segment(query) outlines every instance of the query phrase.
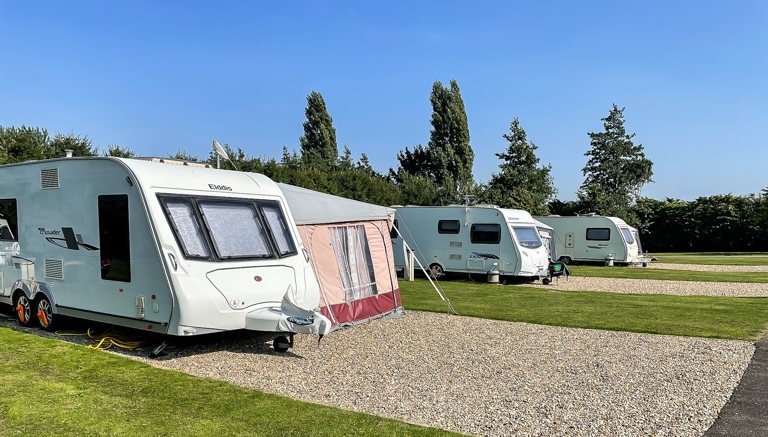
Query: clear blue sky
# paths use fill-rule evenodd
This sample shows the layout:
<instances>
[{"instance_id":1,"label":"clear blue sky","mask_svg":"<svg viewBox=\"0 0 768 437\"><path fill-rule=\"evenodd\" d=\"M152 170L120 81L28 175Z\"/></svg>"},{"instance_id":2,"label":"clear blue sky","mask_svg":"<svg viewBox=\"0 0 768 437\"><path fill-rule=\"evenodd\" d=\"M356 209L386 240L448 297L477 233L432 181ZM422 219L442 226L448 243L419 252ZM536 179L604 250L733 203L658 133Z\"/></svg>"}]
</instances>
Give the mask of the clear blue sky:
<instances>
[{"instance_id":1,"label":"clear blue sky","mask_svg":"<svg viewBox=\"0 0 768 437\"><path fill-rule=\"evenodd\" d=\"M625 109L626 126L654 163L654 183L646 185L642 195L688 199L724 193L749 194L768 186L768 1L485 1L386 2L288 1L283 2L227 1L46 1L0 0L0 126L28 125L90 138L96 146L121 145L146 156L169 156L180 150L206 158L211 147L211 136L252 156L279 158L283 146L298 151L307 96L313 89L322 93L334 120L340 152L346 144L356 158L365 152L378 172L396 166L397 151L428 142L431 110L428 98L433 82L457 79L465 102L475 156L475 180L487 181L500 163L494 154L506 149L503 138L513 117L519 118L543 163L551 163L559 199L575 199L590 142L586 132L600 131L613 102Z\"/></svg>"}]
</instances>

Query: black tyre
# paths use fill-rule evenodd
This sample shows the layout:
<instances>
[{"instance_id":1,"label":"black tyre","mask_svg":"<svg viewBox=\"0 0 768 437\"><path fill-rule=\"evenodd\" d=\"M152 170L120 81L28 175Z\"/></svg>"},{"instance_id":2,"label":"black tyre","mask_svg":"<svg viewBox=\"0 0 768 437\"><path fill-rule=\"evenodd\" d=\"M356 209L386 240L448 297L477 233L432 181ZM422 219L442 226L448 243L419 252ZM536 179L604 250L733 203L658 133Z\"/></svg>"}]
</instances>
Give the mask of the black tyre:
<instances>
[{"instance_id":1,"label":"black tyre","mask_svg":"<svg viewBox=\"0 0 768 437\"><path fill-rule=\"evenodd\" d=\"M20 326L31 326L35 323L36 319L33 315L32 301L23 293L19 292L14 299L13 307L17 321Z\"/></svg>"},{"instance_id":2,"label":"black tyre","mask_svg":"<svg viewBox=\"0 0 768 437\"><path fill-rule=\"evenodd\" d=\"M37 300L37 302L35 314L41 327L46 330L53 332L57 329L59 317L53 311L52 305L47 296L43 295Z\"/></svg>"},{"instance_id":3,"label":"black tyre","mask_svg":"<svg viewBox=\"0 0 768 437\"><path fill-rule=\"evenodd\" d=\"M429 266L429 270L428 272L431 278L436 279L438 279L444 276L444 271L441 265L434 263Z\"/></svg>"},{"instance_id":4,"label":"black tyre","mask_svg":"<svg viewBox=\"0 0 768 437\"><path fill-rule=\"evenodd\" d=\"M276 336L273 341L273 348L275 352L283 353L288 351L290 347L290 343L289 339L284 336Z\"/></svg>"},{"instance_id":5,"label":"black tyre","mask_svg":"<svg viewBox=\"0 0 768 437\"><path fill-rule=\"evenodd\" d=\"M562 256L559 261L565 264L572 264L573 262L571 258L567 256Z\"/></svg>"},{"instance_id":6,"label":"black tyre","mask_svg":"<svg viewBox=\"0 0 768 437\"><path fill-rule=\"evenodd\" d=\"M543 277L542 282L543 285L547 285L551 283L551 279L549 278L544 278Z\"/></svg>"}]
</instances>

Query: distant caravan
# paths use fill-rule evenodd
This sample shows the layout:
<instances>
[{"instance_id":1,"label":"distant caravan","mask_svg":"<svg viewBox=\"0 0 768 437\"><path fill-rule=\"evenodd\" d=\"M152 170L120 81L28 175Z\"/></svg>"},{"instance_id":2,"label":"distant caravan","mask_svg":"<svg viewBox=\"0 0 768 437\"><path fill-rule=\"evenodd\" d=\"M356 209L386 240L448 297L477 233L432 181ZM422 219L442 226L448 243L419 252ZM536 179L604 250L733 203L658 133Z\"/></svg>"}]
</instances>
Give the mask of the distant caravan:
<instances>
[{"instance_id":1,"label":"distant caravan","mask_svg":"<svg viewBox=\"0 0 768 437\"><path fill-rule=\"evenodd\" d=\"M505 209L490 205L469 206L455 205L451 206L396 206L395 224L401 236L393 234L393 243L396 267L405 269L406 261L403 240L432 277L438 278L447 273L480 273L497 272L502 277L514 277L532 280L544 279L548 283L549 274L548 269L549 263L548 250L543 243L535 222L528 212L521 210Z\"/></svg>"},{"instance_id":2,"label":"distant caravan","mask_svg":"<svg viewBox=\"0 0 768 437\"><path fill-rule=\"evenodd\" d=\"M93 157L44 160L0 167L0 303L11 304L21 325L39 324L52 331L63 315L177 336L189 336L238 329L283 333L274 349L284 351L295 333L327 334L332 322L320 313L320 289L282 191L271 179L259 174L160 163L136 159Z\"/></svg>"},{"instance_id":3,"label":"distant caravan","mask_svg":"<svg viewBox=\"0 0 768 437\"><path fill-rule=\"evenodd\" d=\"M605 265L623 265L646 266L650 261L650 257L643 255L638 231L619 218L589 214L574 216L537 216L536 219L552 227L555 234L553 243L559 260L568 263L597 263Z\"/></svg>"}]
</instances>

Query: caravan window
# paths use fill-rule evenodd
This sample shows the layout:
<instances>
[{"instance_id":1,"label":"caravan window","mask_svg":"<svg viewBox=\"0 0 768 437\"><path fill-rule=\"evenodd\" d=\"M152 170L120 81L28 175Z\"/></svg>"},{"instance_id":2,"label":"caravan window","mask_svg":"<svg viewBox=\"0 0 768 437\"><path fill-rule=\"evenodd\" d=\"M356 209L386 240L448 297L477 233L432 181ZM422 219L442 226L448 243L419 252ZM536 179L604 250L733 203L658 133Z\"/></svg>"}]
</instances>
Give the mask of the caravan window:
<instances>
[{"instance_id":1,"label":"caravan window","mask_svg":"<svg viewBox=\"0 0 768 437\"><path fill-rule=\"evenodd\" d=\"M471 243L480 244L497 244L500 242L501 228L499 224L473 224L471 227L470 237Z\"/></svg>"},{"instance_id":2,"label":"caravan window","mask_svg":"<svg viewBox=\"0 0 768 437\"><path fill-rule=\"evenodd\" d=\"M297 250L292 238L285 218L279 206L276 202L261 202L261 208L264 214L267 223L275 239L276 244L281 256L296 254Z\"/></svg>"},{"instance_id":3,"label":"caravan window","mask_svg":"<svg viewBox=\"0 0 768 437\"><path fill-rule=\"evenodd\" d=\"M460 224L459 220L440 220L438 223L438 233L443 234L459 234L460 230Z\"/></svg>"},{"instance_id":4,"label":"caravan window","mask_svg":"<svg viewBox=\"0 0 768 437\"><path fill-rule=\"evenodd\" d=\"M586 240L603 241L610 241L610 228L586 228Z\"/></svg>"},{"instance_id":5,"label":"caravan window","mask_svg":"<svg viewBox=\"0 0 768 437\"><path fill-rule=\"evenodd\" d=\"M131 281L128 196L124 195L100 195L98 199L98 212L101 258L101 279L127 282Z\"/></svg>"},{"instance_id":6,"label":"caravan window","mask_svg":"<svg viewBox=\"0 0 768 437\"><path fill-rule=\"evenodd\" d=\"M211 254L201 226L194 209L193 205L188 199L176 198L164 199L164 204L168 217L169 221L174 229L178 241L186 257L191 258L210 258Z\"/></svg>"},{"instance_id":7,"label":"caravan window","mask_svg":"<svg viewBox=\"0 0 768 437\"><path fill-rule=\"evenodd\" d=\"M372 259L364 225L355 225L353 226L342 226L330 228L332 246L339 267L342 285L345 295L345 300L349 302L377 294L375 278Z\"/></svg>"},{"instance_id":8,"label":"caravan window","mask_svg":"<svg viewBox=\"0 0 768 437\"><path fill-rule=\"evenodd\" d=\"M263 200L211 198L201 197L182 197L160 194L159 197L178 242L187 258L216 259L221 260L251 258L270 258L294 255L298 253L288 222L278 202Z\"/></svg>"},{"instance_id":9,"label":"caravan window","mask_svg":"<svg viewBox=\"0 0 768 437\"><path fill-rule=\"evenodd\" d=\"M265 229L258 217L255 205L251 202L225 201L200 201L200 208L218 254L222 258L238 258L269 257L273 255Z\"/></svg>"},{"instance_id":10,"label":"caravan window","mask_svg":"<svg viewBox=\"0 0 768 437\"><path fill-rule=\"evenodd\" d=\"M625 240L628 244L633 244L635 241L633 237L632 231L628 228L621 228L622 233Z\"/></svg>"},{"instance_id":11,"label":"caravan window","mask_svg":"<svg viewBox=\"0 0 768 437\"><path fill-rule=\"evenodd\" d=\"M540 247L542 244L539 234L536 228L532 226L528 227L513 227L514 234L519 244L524 247L528 247L533 248Z\"/></svg>"},{"instance_id":12,"label":"caravan window","mask_svg":"<svg viewBox=\"0 0 768 437\"><path fill-rule=\"evenodd\" d=\"M16 237L18 233L17 211L16 204L16 199L2 199L0 202L0 241L17 241Z\"/></svg>"}]
</instances>

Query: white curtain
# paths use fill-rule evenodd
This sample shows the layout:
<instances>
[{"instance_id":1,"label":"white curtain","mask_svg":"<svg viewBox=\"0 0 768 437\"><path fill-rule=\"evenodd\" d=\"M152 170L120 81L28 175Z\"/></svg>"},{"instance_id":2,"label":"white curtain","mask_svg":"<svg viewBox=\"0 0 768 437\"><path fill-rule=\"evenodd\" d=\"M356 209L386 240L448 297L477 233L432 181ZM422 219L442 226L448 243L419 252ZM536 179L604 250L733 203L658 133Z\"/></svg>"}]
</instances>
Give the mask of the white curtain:
<instances>
[{"instance_id":1,"label":"white curtain","mask_svg":"<svg viewBox=\"0 0 768 437\"><path fill-rule=\"evenodd\" d=\"M231 257L253 257L272 256L272 251L268 244L266 234L256 214L254 206L249 203L201 202L200 206L211 232L210 232L220 256L224 258Z\"/></svg>"},{"instance_id":2,"label":"white curtain","mask_svg":"<svg viewBox=\"0 0 768 437\"><path fill-rule=\"evenodd\" d=\"M346 301L349 302L377 294L372 260L364 226L361 225L330 227L331 241L340 273Z\"/></svg>"},{"instance_id":3,"label":"white curtain","mask_svg":"<svg viewBox=\"0 0 768 437\"><path fill-rule=\"evenodd\" d=\"M207 245L200 225L195 215L191 204L184 200L178 200L174 199L166 201L166 207L172 220L187 256L198 257L210 257L210 253Z\"/></svg>"}]
</instances>

